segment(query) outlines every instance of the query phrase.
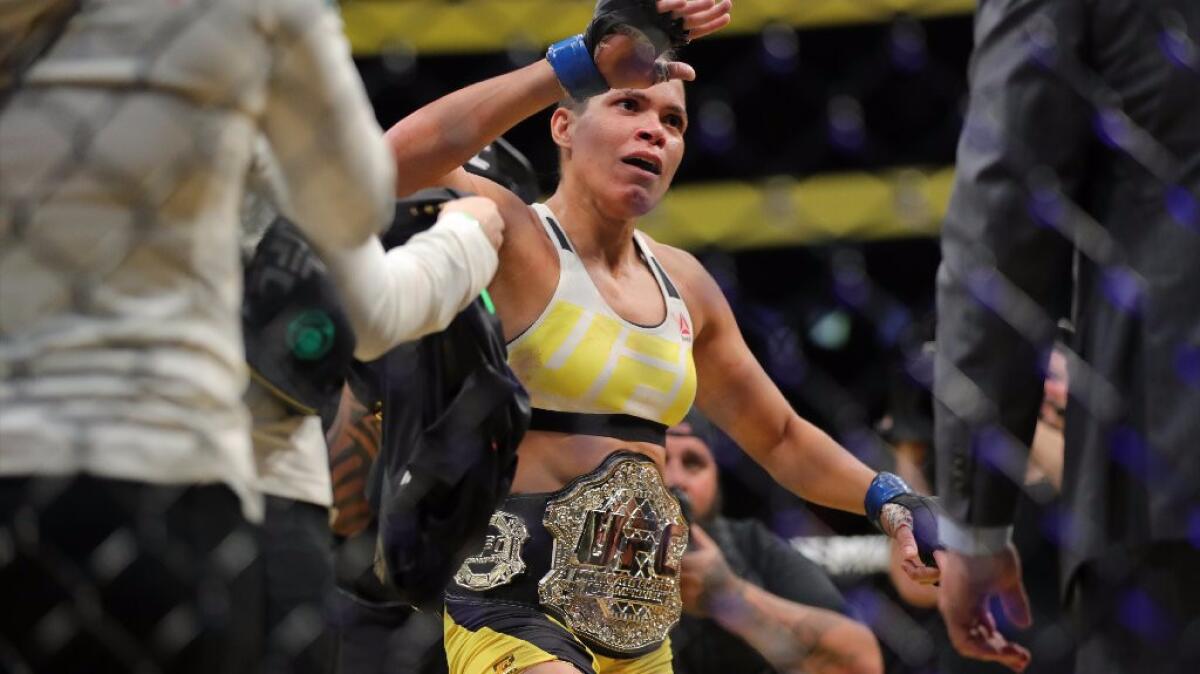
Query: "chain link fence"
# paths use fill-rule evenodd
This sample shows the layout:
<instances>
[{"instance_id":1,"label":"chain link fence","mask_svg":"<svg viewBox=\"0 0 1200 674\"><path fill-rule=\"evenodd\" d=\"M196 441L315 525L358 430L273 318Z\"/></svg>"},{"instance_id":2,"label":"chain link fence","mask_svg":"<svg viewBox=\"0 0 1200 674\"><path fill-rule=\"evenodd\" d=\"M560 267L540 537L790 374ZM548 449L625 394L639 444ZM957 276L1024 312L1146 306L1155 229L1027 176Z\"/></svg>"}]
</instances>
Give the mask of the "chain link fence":
<instances>
[{"instance_id":1,"label":"chain link fence","mask_svg":"<svg viewBox=\"0 0 1200 674\"><path fill-rule=\"evenodd\" d=\"M692 128L674 195L646 220L652 236L694 250L724 290L753 351L793 405L870 465L936 484L932 445L935 274L941 259L936 234L945 213L957 143L1004 146L1017 164L1006 169L1022 177L1022 227L1035 227L1068 243L1074 267L1101 270L1099 285L1111 306L1135 320L1152 311L1163 278L1142 253L1148 243L1110 229L1094 198L1011 128L1002 103L978 98L967 117L967 69L972 40L971 3L948 0L848 0L844 2L736 0L734 27L683 52L701 76L687 91ZM129 97L60 77L55 87L16 81L0 98L0 150L0 167L0 406L26 408L68 466L131 443L130 418L170 430L132 444L147 456L175 451L250 472L249 437L232 452L221 430L249 428L229 402L231 313L239 287L237 212L251 147L217 111L246 102L239 95L199 90L200 115L171 89L155 90L155 69L188 51L237 53L238 35L209 12L226 4L212 0L146 1L129 11L178 11L154 30L111 36L99 48L138 54L135 67L99 77L120 77ZM71 477L26 481L4 476L4 520L0 522L0 587L5 588L0 670L19 672L77 669L162 671L189 657L208 627L262 631L261 614L240 625L238 584L261 571L255 534L220 502L229 522L178 541L165 529L194 515L196 493L181 486L141 495L90 493L94 501L62 500L77 491ZM539 58L546 42L581 29L592 2L355 1L342 3L349 35L376 116L386 126L446 92ZM971 671L953 659L927 597L894 587L882 574L889 551L858 519L803 505L730 444L717 447L729 515L761 519L837 576L848 598L888 651L889 672ZM1037 64L1080 108L1088 162L1111 161L1153 181L1136 198L1156 202L1178 230L1173 240L1196 251L1200 222L1196 149L1183 134L1157 138L1155 123L1130 109L1130 94L1089 65L1065 58L1056 24L1034 21L1008 57ZM1065 510L1053 480L1027 474L1024 442L1001 433L987 463L1024 488L1017 533L1041 626L1031 638L1040 672L1068 662L1074 643L1057 607L1057 558L1082 528L1101 526L1086 512ZM962 274L971 299L1041 350L1053 342L1062 318L994 265L978 264ZM1170 65L1171 79L1145 85L1177 96L1200 95L1200 51L1195 17L1148 3L1135 18L1152 26L1157 57ZM1071 417L1120 422L1141 391L1097 368L1069 337L1060 348L1069 364ZM1173 473L1145 432L1125 424L1113 460L1151 492L1196 496L1187 473ZM165 310L119 334L102 335L98 352L79 357L72 344L94 337L90 325L145 299L148 278L187 299L190 323ZM542 114L506 134L533 162L547 194L554 187L557 158ZM997 407L967 373L951 371L937 402L964 419L987 417ZM1182 390L1200 389L1200 337L1193 312L1190 338L1159 345L1173 367L1163 374ZM278 617L279 652L302 654L316 638L310 614ZM147 333L192 346L218 324L214 360L146 344ZM242 83L259 74L232 56L201 61ZM161 602L129 595L129 577L163 577ZM128 602L146 604L135 628L112 622L106 612ZM72 534L89 516L88 502L112 509L95 536ZM60 327L49 315L72 323L52 355L29 350ZM19 2L0 8L0 18L14 25L34 14ZM242 210L241 220L261 225L273 211L256 201ZM6 475L34 472L35 461L13 471L12 433L5 435ZM78 356L87 376L64 380L55 375ZM79 391L95 391L98 402L58 403ZM1191 512L1192 543L1200 546L1200 510ZM36 57L0 52L7 67ZM228 659L209 671L232 671L245 665ZM310 151L335 139L306 137Z\"/></svg>"},{"instance_id":2,"label":"chain link fence","mask_svg":"<svg viewBox=\"0 0 1200 674\"><path fill-rule=\"evenodd\" d=\"M323 2L4 0L0 7L0 437L0 672L292 671L306 667L325 628L322 606L288 599L277 587L289 573L302 588L303 568L265 534L275 533L295 550L306 530L261 528L264 500L251 447L251 422L242 400L247 381L241 334L242 278L239 209L257 136L269 136L297 202L320 199L307 222L314 231L366 234L390 209L390 164L334 11ZM313 504L314 516L328 539L326 510ZM322 205L338 217L318 225Z\"/></svg>"}]
</instances>

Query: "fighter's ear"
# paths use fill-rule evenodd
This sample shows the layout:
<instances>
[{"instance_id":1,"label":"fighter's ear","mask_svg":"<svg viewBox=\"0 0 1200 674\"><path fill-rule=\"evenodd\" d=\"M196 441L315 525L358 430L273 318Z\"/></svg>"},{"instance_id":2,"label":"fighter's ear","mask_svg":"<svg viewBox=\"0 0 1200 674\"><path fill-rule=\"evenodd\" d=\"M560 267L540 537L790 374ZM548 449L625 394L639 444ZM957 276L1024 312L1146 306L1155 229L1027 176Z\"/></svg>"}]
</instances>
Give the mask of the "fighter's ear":
<instances>
[{"instance_id":1,"label":"fighter's ear","mask_svg":"<svg viewBox=\"0 0 1200 674\"><path fill-rule=\"evenodd\" d=\"M556 145L561 149L570 150L572 143L572 133L574 124L577 118L577 114L571 109L565 106L560 106L555 109L550 120L551 136Z\"/></svg>"}]
</instances>

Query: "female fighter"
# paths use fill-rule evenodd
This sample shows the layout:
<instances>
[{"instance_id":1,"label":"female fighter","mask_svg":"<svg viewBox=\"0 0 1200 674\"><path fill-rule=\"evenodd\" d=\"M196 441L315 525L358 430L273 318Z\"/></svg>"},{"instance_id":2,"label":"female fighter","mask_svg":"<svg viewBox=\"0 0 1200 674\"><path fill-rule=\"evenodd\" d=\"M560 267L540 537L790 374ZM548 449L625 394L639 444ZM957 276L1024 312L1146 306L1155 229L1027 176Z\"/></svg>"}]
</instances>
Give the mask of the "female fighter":
<instances>
[{"instance_id":1,"label":"female fighter","mask_svg":"<svg viewBox=\"0 0 1200 674\"><path fill-rule=\"evenodd\" d=\"M691 66L661 58L639 34L685 27L693 40L727 25L731 0L660 0L643 23L625 13L623 26L603 21L602 6L648 4L603 2L587 34L551 46L547 59L451 93L406 117L387 132L400 166L397 194L441 184L494 199L507 225L498 272L489 288L509 342L509 363L529 392L535 409L530 431L521 446L512 494L495 514L485 548L465 563L446 594L446 647L451 671L550 674L671 671L666 634L679 615L678 563L686 546L686 524L662 480L665 429L683 419L693 402L785 486L808 500L853 512L865 512L900 541L910 575L930 582L938 572L922 566L910 525L915 504L897 477L877 475L820 430L797 415L751 354L715 281L690 254L655 242L637 230L637 220L661 201L681 161L688 122L682 81L696 77ZM506 189L457 168L487 143L522 120L559 100L549 130L560 151L561 181L545 204L526 205Z\"/></svg>"}]
</instances>

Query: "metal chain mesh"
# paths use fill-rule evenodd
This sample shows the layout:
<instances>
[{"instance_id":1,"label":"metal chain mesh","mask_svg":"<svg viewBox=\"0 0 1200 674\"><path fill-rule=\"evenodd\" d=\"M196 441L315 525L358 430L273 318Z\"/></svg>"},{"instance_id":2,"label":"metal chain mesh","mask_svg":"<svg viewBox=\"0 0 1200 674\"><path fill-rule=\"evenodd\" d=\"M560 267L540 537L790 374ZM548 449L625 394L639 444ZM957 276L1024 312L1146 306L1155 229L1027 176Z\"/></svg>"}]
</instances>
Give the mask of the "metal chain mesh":
<instances>
[{"instance_id":1,"label":"metal chain mesh","mask_svg":"<svg viewBox=\"0 0 1200 674\"><path fill-rule=\"evenodd\" d=\"M8 0L0 5L0 68L0 435L0 672L291 671L326 629L321 605L286 606L271 616L263 606L262 530L247 522L262 511L262 495L251 492L254 471L247 416L240 402L245 379L239 324L241 293L238 210L256 134L279 121L276 106L289 105L287 123L319 116L337 120L347 114L340 90L310 97L313 81L291 83L296 100L280 100L271 80L302 65L307 75L327 77L319 50L304 43L320 26L323 3L295 3L267 12L267 4L208 0L97 2ZM290 158L330 157L329 146L348 140L315 129L284 139ZM313 181L331 166L312 161ZM254 221L262 206L249 203L245 217ZM354 72L343 52L337 54L347 75Z\"/></svg>"},{"instance_id":2,"label":"metal chain mesh","mask_svg":"<svg viewBox=\"0 0 1200 674\"><path fill-rule=\"evenodd\" d=\"M959 2L874 0L846 3L737 0L738 21L730 35L696 43L685 54L703 78L688 91L693 128L679 182L688 191L736 181L760 190L736 220L741 234L732 246L702 246L696 251L723 288L754 351L790 402L876 468L894 468L896 441L932 444L928 422L933 372L929 341L938 245L926 235L944 214L947 185L922 192L928 173L951 163L964 112L970 27ZM204 182L214 174L245 169L245 155L231 156L223 125L167 102L143 138L172 145L149 147L129 127L148 103L144 97L30 87L8 97L0 119L0 154L39 156L38 166L0 174L0 326L4 401L59 395L38 387L39 377L54 370L55 362L31 358L19 336L36 315L106 316L112 287L127 288L126 270L196 266L208 271L182 287L202 313L218 311L227 288L210 286L211 278L236 278L235 192L221 192L221 213L203 226L221 230L220 241L190 260L149 252L147 243L195 234L168 229L163 215L214 198ZM49 537L49 526L66 526L86 512L59 498L71 491L71 477L22 483L3 477L5 519L0 522L0 587L15 588L32 574L48 579L60 597L44 612L8 618L0 647L0 668L12 672L49 671L80 653L101 653L127 671L156 671L191 644L199 625L231 604L230 580L253 571L258 545L247 528L231 527L205 543L182 543L163 531L187 492L174 488L115 506L132 525L114 527L68 559ZM383 10L399 12L405 34L356 39L361 70L381 121L389 123L442 93L538 57L541 34L528 27L550 23L538 3L415 2ZM1043 61L1089 110L1091 144L1128 158L1162 184L1155 193L1181 229L1200 234L1194 157L1182 154L1127 115L1120 95L1086 64L1059 59L1054 25L1034 24L1024 57ZM1123 246L1030 147L1022 166L1029 209L1037 223L1065 238L1082 261L1104 271L1114 305L1138 313L1150 288ZM867 533L860 525L822 510L815 516L733 447L717 447L731 514L763 518L783 537ZM929 671L938 656L937 632L879 582L859 582L847 568L847 597L896 658L895 671ZM163 55L186 41L204 39L214 51L238 49L232 36L205 15L222 3L179 0L180 12L137 45L139 66L122 86L141 92ZM1054 337L1059 319L1002 274L982 268L968 273L972 295L1026 339L1041 346ZM104 614L126 578L137 573L159 573L205 590L152 616L140 631L127 629ZM1130 393L1069 349L1071 403L1099 420L1117 419ZM865 209L853 188L796 195L777 186L816 176L882 175L899 168L903 179L886 181L890 198L882 209ZM1162 54L1194 84L1200 80L1200 46L1181 16L1167 11L1155 17ZM110 430L92 409L63 409L53 435L78 456L94 452L89 440ZM937 401L966 419L994 416L995 405L966 374L957 373ZM509 135L552 185L555 161L544 118L533 119ZM650 216L655 236L668 242L694 228L710 228L700 200ZM116 353L131 397L172 395L146 383L160 355L148 348L133 358ZM1023 140L1008 133L1001 113L983 111L962 131L967 141L1019 147ZM1064 524L1053 492L1031 488L1026 496L1042 507L1043 544L1061 546ZM479 35L501 35L504 47L445 48L433 39L460 17L456 5L468 5L470 25L455 25L465 43ZM1004 435L990 464L1024 485L1026 446ZM1177 378L1200 387L1200 341L1172 344ZM97 194L119 195L124 215L97 224L75 198ZM1158 468L1144 473L1147 489L1184 493L1195 487ZM345 9L352 29L386 2L351 2ZM829 209L852 214L835 231L812 226ZM798 546L814 557L843 544L801 537ZM1070 650L1065 629L1053 627L1042 652ZM766 244L746 233L764 221L782 232ZM314 632L302 626L284 631L298 636L288 649L300 653ZM591 2L564 3L563 15L587 15ZM216 109L239 97L216 94L204 104ZM188 442L210 451L207 435L195 433ZM149 149L168 156L151 165L142 160ZM932 478L929 454L917 468ZM254 204L242 217L260 221Z\"/></svg>"}]
</instances>

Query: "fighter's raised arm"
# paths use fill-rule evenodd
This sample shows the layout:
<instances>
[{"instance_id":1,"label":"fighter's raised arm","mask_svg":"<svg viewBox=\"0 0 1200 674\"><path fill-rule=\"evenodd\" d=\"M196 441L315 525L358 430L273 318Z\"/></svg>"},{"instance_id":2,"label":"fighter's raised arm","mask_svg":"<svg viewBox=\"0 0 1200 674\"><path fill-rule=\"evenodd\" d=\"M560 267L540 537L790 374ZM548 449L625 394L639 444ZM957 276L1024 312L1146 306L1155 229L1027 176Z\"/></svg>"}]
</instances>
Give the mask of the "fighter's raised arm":
<instances>
[{"instance_id":1,"label":"fighter's raised arm","mask_svg":"<svg viewBox=\"0 0 1200 674\"><path fill-rule=\"evenodd\" d=\"M442 97L399 121L387 131L399 168L395 192L400 196L441 183L480 149L524 119L567 97L582 99L608 89L644 88L669 79L693 80L696 72L686 63L670 60L664 51L716 31L728 24L733 0L658 0L654 7L660 14L655 16L644 8L649 2L616 2L605 0L597 4L597 13L587 31L552 45L547 57L520 69L479 82ZM628 29L632 24L642 28L636 33Z\"/></svg>"}]
</instances>

